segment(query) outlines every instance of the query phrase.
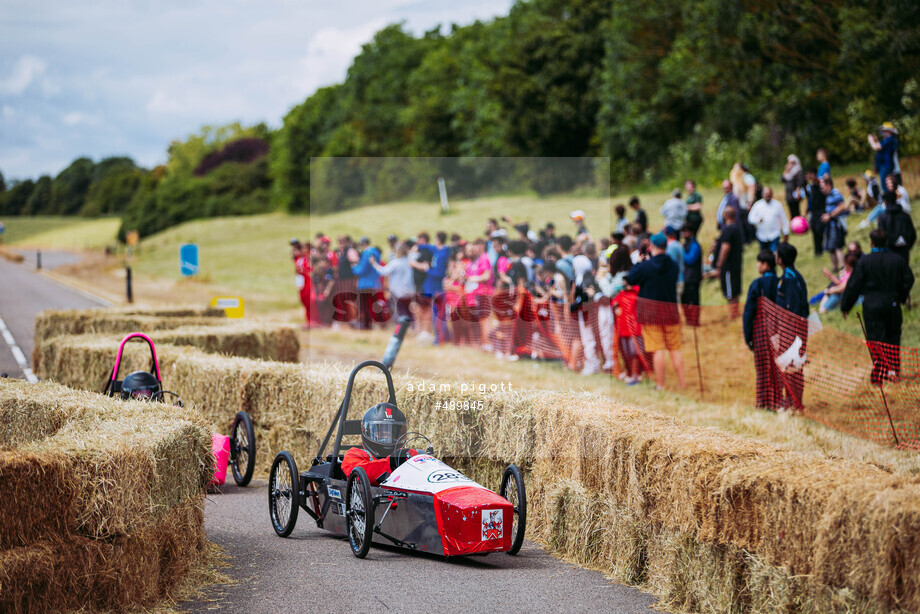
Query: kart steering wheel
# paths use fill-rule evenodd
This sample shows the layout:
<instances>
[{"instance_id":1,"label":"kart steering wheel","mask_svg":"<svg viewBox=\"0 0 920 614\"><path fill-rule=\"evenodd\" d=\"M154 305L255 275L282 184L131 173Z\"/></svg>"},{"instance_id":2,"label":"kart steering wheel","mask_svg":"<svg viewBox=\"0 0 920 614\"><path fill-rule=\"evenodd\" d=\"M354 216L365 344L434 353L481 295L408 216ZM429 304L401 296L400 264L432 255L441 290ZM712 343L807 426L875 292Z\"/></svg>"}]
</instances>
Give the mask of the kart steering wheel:
<instances>
[{"instance_id":1,"label":"kart steering wheel","mask_svg":"<svg viewBox=\"0 0 920 614\"><path fill-rule=\"evenodd\" d=\"M184 405L178 394L170 391L163 390L153 394L151 397L152 402L153 401L161 402L165 403L166 401L165 395L171 395L176 398L172 405L183 409Z\"/></svg>"},{"instance_id":2,"label":"kart steering wheel","mask_svg":"<svg viewBox=\"0 0 920 614\"><path fill-rule=\"evenodd\" d=\"M428 437L418 432L407 432L398 438L395 445L395 449L407 448L411 448L410 443L417 441L422 441L428 444L425 453L431 455L434 453L432 441Z\"/></svg>"}]
</instances>

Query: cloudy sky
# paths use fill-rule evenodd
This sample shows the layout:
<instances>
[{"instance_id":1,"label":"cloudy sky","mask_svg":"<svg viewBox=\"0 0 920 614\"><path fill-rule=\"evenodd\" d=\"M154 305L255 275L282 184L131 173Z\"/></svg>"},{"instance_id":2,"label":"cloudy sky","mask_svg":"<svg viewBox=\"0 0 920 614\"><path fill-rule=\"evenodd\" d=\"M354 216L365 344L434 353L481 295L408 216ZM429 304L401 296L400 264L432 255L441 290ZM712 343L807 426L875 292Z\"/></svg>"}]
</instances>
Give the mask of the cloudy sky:
<instances>
[{"instance_id":1,"label":"cloudy sky","mask_svg":"<svg viewBox=\"0 0 920 614\"><path fill-rule=\"evenodd\" d=\"M415 35L441 24L464 24L508 13L512 0L348 0L341 3L297 0L0 0L0 169L6 178L25 178L57 173L81 154L97 160L109 155L128 155L146 167L165 161L167 143L196 131L203 124L264 123L277 128L286 112L321 86L341 81L352 59L377 30L390 23L404 21Z\"/></svg>"}]
</instances>

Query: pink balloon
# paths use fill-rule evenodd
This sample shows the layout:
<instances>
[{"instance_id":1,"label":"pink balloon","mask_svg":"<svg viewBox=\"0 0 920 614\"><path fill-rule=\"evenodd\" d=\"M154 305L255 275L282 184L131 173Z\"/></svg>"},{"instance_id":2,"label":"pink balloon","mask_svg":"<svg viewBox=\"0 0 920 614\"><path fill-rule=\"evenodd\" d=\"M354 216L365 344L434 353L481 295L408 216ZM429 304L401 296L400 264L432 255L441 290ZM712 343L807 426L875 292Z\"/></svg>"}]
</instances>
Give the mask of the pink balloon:
<instances>
[{"instance_id":1,"label":"pink balloon","mask_svg":"<svg viewBox=\"0 0 920 614\"><path fill-rule=\"evenodd\" d=\"M803 216L797 216L791 220L790 227L793 233L798 234L802 234L808 231L809 227L808 221Z\"/></svg>"}]
</instances>

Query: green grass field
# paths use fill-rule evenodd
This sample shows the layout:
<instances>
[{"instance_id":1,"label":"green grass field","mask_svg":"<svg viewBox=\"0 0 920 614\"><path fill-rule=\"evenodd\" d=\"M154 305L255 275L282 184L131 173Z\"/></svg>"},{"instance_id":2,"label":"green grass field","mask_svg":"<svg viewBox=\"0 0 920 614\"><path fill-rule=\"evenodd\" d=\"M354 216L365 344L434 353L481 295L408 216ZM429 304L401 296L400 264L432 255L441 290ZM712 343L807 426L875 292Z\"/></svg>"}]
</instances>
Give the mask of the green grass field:
<instances>
[{"instance_id":1,"label":"green grass field","mask_svg":"<svg viewBox=\"0 0 920 614\"><path fill-rule=\"evenodd\" d=\"M24 247L29 246L65 249L99 249L115 244L115 236L121 222L119 218L108 218L88 219L73 217L49 216L12 216L3 218L6 229L0 240L4 245Z\"/></svg>"}]
</instances>

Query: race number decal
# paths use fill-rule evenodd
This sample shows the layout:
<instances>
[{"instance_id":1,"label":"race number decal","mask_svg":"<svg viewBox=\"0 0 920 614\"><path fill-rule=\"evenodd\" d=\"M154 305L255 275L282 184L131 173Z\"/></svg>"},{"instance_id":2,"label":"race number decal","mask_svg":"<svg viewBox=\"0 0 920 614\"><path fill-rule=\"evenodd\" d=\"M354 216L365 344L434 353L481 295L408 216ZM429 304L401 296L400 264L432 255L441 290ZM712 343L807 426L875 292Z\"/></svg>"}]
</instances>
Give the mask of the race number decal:
<instances>
[{"instance_id":1,"label":"race number decal","mask_svg":"<svg viewBox=\"0 0 920 614\"><path fill-rule=\"evenodd\" d=\"M435 471L429 474L427 477L428 482L439 484L446 483L471 482L471 480L460 472L453 470L443 470L441 471Z\"/></svg>"},{"instance_id":2,"label":"race number decal","mask_svg":"<svg viewBox=\"0 0 920 614\"><path fill-rule=\"evenodd\" d=\"M397 487L402 489L435 494L459 486L484 488L459 471L449 466L430 455L420 454L412 457L395 469L386 481L387 486Z\"/></svg>"},{"instance_id":3,"label":"race number decal","mask_svg":"<svg viewBox=\"0 0 920 614\"><path fill-rule=\"evenodd\" d=\"M493 510L484 509L482 512L482 541L501 539L503 536L503 514L501 509Z\"/></svg>"}]
</instances>

